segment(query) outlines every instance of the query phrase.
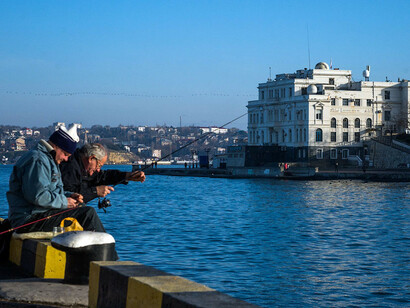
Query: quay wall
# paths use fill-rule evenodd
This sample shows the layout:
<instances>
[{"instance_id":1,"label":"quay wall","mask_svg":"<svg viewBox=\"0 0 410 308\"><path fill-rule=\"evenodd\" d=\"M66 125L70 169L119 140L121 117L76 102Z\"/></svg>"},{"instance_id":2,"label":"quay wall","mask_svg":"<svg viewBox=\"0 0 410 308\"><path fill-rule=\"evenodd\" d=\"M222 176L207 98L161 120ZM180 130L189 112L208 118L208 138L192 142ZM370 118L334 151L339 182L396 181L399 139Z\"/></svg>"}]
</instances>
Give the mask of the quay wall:
<instances>
[{"instance_id":1,"label":"quay wall","mask_svg":"<svg viewBox=\"0 0 410 308\"><path fill-rule=\"evenodd\" d=\"M410 154L404 151L399 150L392 147L379 142L373 141L371 146L373 153L373 157L371 158L374 162L374 167L379 168L397 168L399 164L410 164Z\"/></svg>"}]
</instances>

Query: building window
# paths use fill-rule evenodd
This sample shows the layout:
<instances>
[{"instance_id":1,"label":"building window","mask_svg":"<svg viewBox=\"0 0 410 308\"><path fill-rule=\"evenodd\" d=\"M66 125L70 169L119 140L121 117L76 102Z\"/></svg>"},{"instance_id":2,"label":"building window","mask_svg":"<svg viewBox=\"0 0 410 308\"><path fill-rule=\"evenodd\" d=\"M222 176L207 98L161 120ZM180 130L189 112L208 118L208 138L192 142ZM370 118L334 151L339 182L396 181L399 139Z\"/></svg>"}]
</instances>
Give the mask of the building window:
<instances>
[{"instance_id":1,"label":"building window","mask_svg":"<svg viewBox=\"0 0 410 308\"><path fill-rule=\"evenodd\" d=\"M304 142L306 142L307 138L307 133L306 128L303 129L304 137Z\"/></svg>"},{"instance_id":2,"label":"building window","mask_svg":"<svg viewBox=\"0 0 410 308\"><path fill-rule=\"evenodd\" d=\"M289 129L289 142L292 142L292 131L293 130Z\"/></svg>"},{"instance_id":3,"label":"building window","mask_svg":"<svg viewBox=\"0 0 410 308\"><path fill-rule=\"evenodd\" d=\"M387 121L391 121L391 111L387 110L384 112L384 120Z\"/></svg>"},{"instance_id":4,"label":"building window","mask_svg":"<svg viewBox=\"0 0 410 308\"><path fill-rule=\"evenodd\" d=\"M384 90L384 96L385 100L390 100L390 91L386 90L385 92Z\"/></svg>"},{"instance_id":5,"label":"building window","mask_svg":"<svg viewBox=\"0 0 410 308\"><path fill-rule=\"evenodd\" d=\"M261 112L260 117L260 123L263 124L264 122L264 116L263 112Z\"/></svg>"},{"instance_id":6,"label":"building window","mask_svg":"<svg viewBox=\"0 0 410 308\"><path fill-rule=\"evenodd\" d=\"M354 126L355 124L355 128L360 128L360 119L358 118L356 118L354 124L355 122Z\"/></svg>"},{"instance_id":7,"label":"building window","mask_svg":"<svg viewBox=\"0 0 410 308\"><path fill-rule=\"evenodd\" d=\"M348 142L348 132L343 132L343 142Z\"/></svg>"},{"instance_id":8,"label":"building window","mask_svg":"<svg viewBox=\"0 0 410 308\"><path fill-rule=\"evenodd\" d=\"M285 96L285 88L281 88L280 90L281 94L281 97L284 98Z\"/></svg>"},{"instance_id":9,"label":"building window","mask_svg":"<svg viewBox=\"0 0 410 308\"><path fill-rule=\"evenodd\" d=\"M366 128L372 128L372 121L369 117L366 121Z\"/></svg>"},{"instance_id":10,"label":"building window","mask_svg":"<svg viewBox=\"0 0 410 308\"><path fill-rule=\"evenodd\" d=\"M321 109L317 109L316 112L316 119L318 120L322 120L322 118L323 110Z\"/></svg>"},{"instance_id":11,"label":"building window","mask_svg":"<svg viewBox=\"0 0 410 308\"><path fill-rule=\"evenodd\" d=\"M354 106L360 106L361 105L360 100L361 99L355 99L354 102Z\"/></svg>"},{"instance_id":12,"label":"building window","mask_svg":"<svg viewBox=\"0 0 410 308\"><path fill-rule=\"evenodd\" d=\"M268 93L269 93L268 96L269 99L272 99L273 97L273 91L271 88Z\"/></svg>"},{"instance_id":13,"label":"building window","mask_svg":"<svg viewBox=\"0 0 410 308\"><path fill-rule=\"evenodd\" d=\"M293 90L290 86L289 91L289 97L292 97L293 93Z\"/></svg>"},{"instance_id":14,"label":"building window","mask_svg":"<svg viewBox=\"0 0 410 308\"><path fill-rule=\"evenodd\" d=\"M282 130L282 142L286 142L285 141L286 134L284 130Z\"/></svg>"},{"instance_id":15,"label":"building window","mask_svg":"<svg viewBox=\"0 0 410 308\"><path fill-rule=\"evenodd\" d=\"M349 119L345 118L343 120L343 128L348 128L348 120Z\"/></svg>"},{"instance_id":16,"label":"building window","mask_svg":"<svg viewBox=\"0 0 410 308\"><path fill-rule=\"evenodd\" d=\"M302 95L307 95L307 89L308 88L304 87L300 89L302 90L301 91Z\"/></svg>"},{"instance_id":17,"label":"building window","mask_svg":"<svg viewBox=\"0 0 410 308\"><path fill-rule=\"evenodd\" d=\"M336 102L335 98L331 98L331 105L334 105L332 106L336 105L335 100Z\"/></svg>"},{"instance_id":18,"label":"building window","mask_svg":"<svg viewBox=\"0 0 410 308\"><path fill-rule=\"evenodd\" d=\"M323 149L317 149L316 152L316 158L319 159L323 159Z\"/></svg>"},{"instance_id":19,"label":"building window","mask_svg":"<svg viewBox=\"0 0 410 308\"><path fill-rule=\"evenodd\" d=\"M360 132L355 132L354 136L355 140L355 142L360 142Z\"/></svg>"},{"instance_id":20,"label":"building window","mask_svg":"<svg viewBox=\"0 0 410 308\"><path fill-rule=\"evenodd\" d=\"M261 143L264 144L265 143L264 136L264 131L261 131Z\"/></svg>"},{"instance_id":21,"label":"building window","mask_svg":"<svg viewBox=\"0 0 410 308\"><path fill-rule=\"evenodd\" d=\"M342 152L342 159L347 159L349 155L349 150L347 149L343 149Z\"/></svg>"},{"instance_id":22,"label":"building window","mask_svg":"<svg viewBox=\"0 0 410 308\"><path fill-rule=\"evenodd\" d=\"M323 134L322 132L322 128L321 130L320 128L316 130L316 142L322 142L323 137L322 134Z\"/></svg>"},{"instance_id":23,"label":"building window","mask_svg":"<svg viewBox=\"0 0 410 308\"><path fill-rule=\"evenodd\" d=\"M372 100L371 99L367 99L367 106L370 107L372 106Z\"/></svg>"},{"instance_id":24,"label":"building window","mask_svg":"<svg viewBox=\"0 0 410 308\"><path fill-rule=\"evenodd\" d=\"M273 110L269 110L268 113L268 120L269 122L273 122Z\"/></svg>"},{"instance_id":25,"label":"building window","mask_svg":"<svg viewBox=\"0 0 410 308\"><path fill-rule=\"evenodd\" d=\"M330 159L337 159L337 149L331 149L330 152Z\"/></svg>"},{"instance_id":26,"label":"building window","mask_svg":"<svg viewBox=\"0 0 410 308\"><path fill-rule=\"evenodd\" d=\"M264 92L265 91L261 91L261 100L264 100L265 99Z\"/></svg>"},{"instance_id":27,"label":"building window","mask_svg":"<svg viewBox=\"0 0 410 308\"><path fill-rule=\"evenodd\" d=\"M331 142L336 142L336 132L331 132Z\"/></svg>"},{"instance_id":28,"label":"building window","mask_svg":"<svg viewBox=\"0 0 410 308\"><path fill-rule=\"evenodd\" d=\"M331 120L331 128L336 128L336 120L337 119L333 118Z\"/></svg>"},{"instance_id":29,"label":"building window","mask_svg":"<svg viewBox=\"0 0 410 308\"><path fill-rule=\"evenodd\" d=\"M343 99L342 103L344 107L345 106L346 106L350 105L348 103L348 99Z\"/></svg>"},{"instance_id":30,"label":"building window","mask_svg":"<svg viewBox=\"0 0 410 308\"><path fill-rule=\"evenodd\" d=\"M275 97L276 99L279 98L279 89L275 89Z\"/></svg>"},{"instance_id":31,"label":"building window","mask_svg":"<svg viewBox=\"0 0 410 308\"><path fill-rule=\"evenodd\" d=\"M335 84L334 81L335 81L334 78L329 78L329 85L334 85Z\"/></svg>"}]
</instances>

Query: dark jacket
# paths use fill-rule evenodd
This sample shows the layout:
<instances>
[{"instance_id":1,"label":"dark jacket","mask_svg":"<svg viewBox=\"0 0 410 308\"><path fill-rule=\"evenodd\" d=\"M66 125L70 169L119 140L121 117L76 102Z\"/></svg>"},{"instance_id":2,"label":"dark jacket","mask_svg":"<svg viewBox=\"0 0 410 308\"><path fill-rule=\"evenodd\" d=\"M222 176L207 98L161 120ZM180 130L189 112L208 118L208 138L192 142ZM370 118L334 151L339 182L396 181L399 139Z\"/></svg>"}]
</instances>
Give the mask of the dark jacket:
<instances>
[{"instance_id":1,"label":"dark jacket","mask_svg":"<svg viewBox=\"0 0 410 308\"><path fill-rule=\"evenodd\" d=\"M125 180L126 173L118 170L102 170L99 172L94 172L92 176L88 175L81 159L80 151L78 148L75 153L71 155L67 162L61 162L60 167L64 186L64 190L79 193L83 195L85 204L97 197L97 193L96 186L107 185L128 184Z\"/></svg>"}]
</instances>

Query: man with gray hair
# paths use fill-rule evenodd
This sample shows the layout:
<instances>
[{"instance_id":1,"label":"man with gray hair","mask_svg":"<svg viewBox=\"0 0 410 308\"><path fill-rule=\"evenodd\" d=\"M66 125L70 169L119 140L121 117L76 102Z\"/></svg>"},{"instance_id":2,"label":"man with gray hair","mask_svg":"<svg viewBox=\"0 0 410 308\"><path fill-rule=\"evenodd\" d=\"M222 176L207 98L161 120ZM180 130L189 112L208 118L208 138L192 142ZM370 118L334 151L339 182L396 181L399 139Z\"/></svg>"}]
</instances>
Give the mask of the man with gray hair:
<instances>
[{"instance_id":1,"label":"man with gray hair","mask_svg":"<svg viewBox=\"0 0 410 308\"><path fill-rule=\"evenodd\" d=\"M64 189L81 194L85 203L86 203L98 197L104 197L112 191L114 191L113 185L122 184L126 184L130 181L134 181L145 182L145 173L140 171L130 172L124 172L117 170L101 170L101 167L106 163L108 156L107 150L100 143L85 144L82 148L76 150L74 154L65 162L61 164L61 170Z\"/></svg>"}]
</instances>

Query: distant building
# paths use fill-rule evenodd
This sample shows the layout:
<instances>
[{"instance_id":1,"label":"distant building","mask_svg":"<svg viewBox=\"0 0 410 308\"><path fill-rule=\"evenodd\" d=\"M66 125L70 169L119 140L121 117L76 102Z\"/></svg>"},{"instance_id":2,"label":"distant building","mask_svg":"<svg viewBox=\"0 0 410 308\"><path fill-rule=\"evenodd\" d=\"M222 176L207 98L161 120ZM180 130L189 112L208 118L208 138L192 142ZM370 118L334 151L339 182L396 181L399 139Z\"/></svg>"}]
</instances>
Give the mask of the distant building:
<instances>
[{"instance_id":1,"label":"distant building","mask_svg":"<svg viewBox=\"0 0 410 308\"><path fill-rule=\"evenodd\" d=\"M259 99L248 103L248 144L255 147L254 152L261 146L271 154L267 155L277 161L300 161L333 164L338 160L356 159L360 161L369 159L365 141L372 137L403 132L409 127L410 117L410 89L408 80L400 80L396 82L381 82L369 81L370 66L364 72L365 81L353 82L351 70L330 69L326 63L320 62L312 69L304 69L288 74L278 74L275 79L258 85Z\"/></svg>"},{"instance_id":2,"label":"distant building","mask_svg":"<svg viewBox=\"0 0 410 308\"><path fill-rule=\"evenodd\" d=\"M214 127L199 127L199 129L201 132L201 134L208 133L212 132L216 134L224 134L228 133L228 129L224 128Z\"/></svg>"},{"instance_id":3,"label":"distant building","mask_svg":"<svg viewBox=\"0 0 410 308\"><path fill-rule=\"evenodd\" d=\"M25 151L26 149L26 144L25 139L24 137L20 137L15 140L15 150L20 151Z\"/></svg>"},{"instance_id":4,"label":"distant building","mask_svg":"<svg viewBox=\"0 0 410 308\"><path fill-rule=\"evenodd\" d=\"M152 157L157 158L159 158L160 160L161 156L161 150L153 150L152 155Z\"/></svg>"}]
</instances>

